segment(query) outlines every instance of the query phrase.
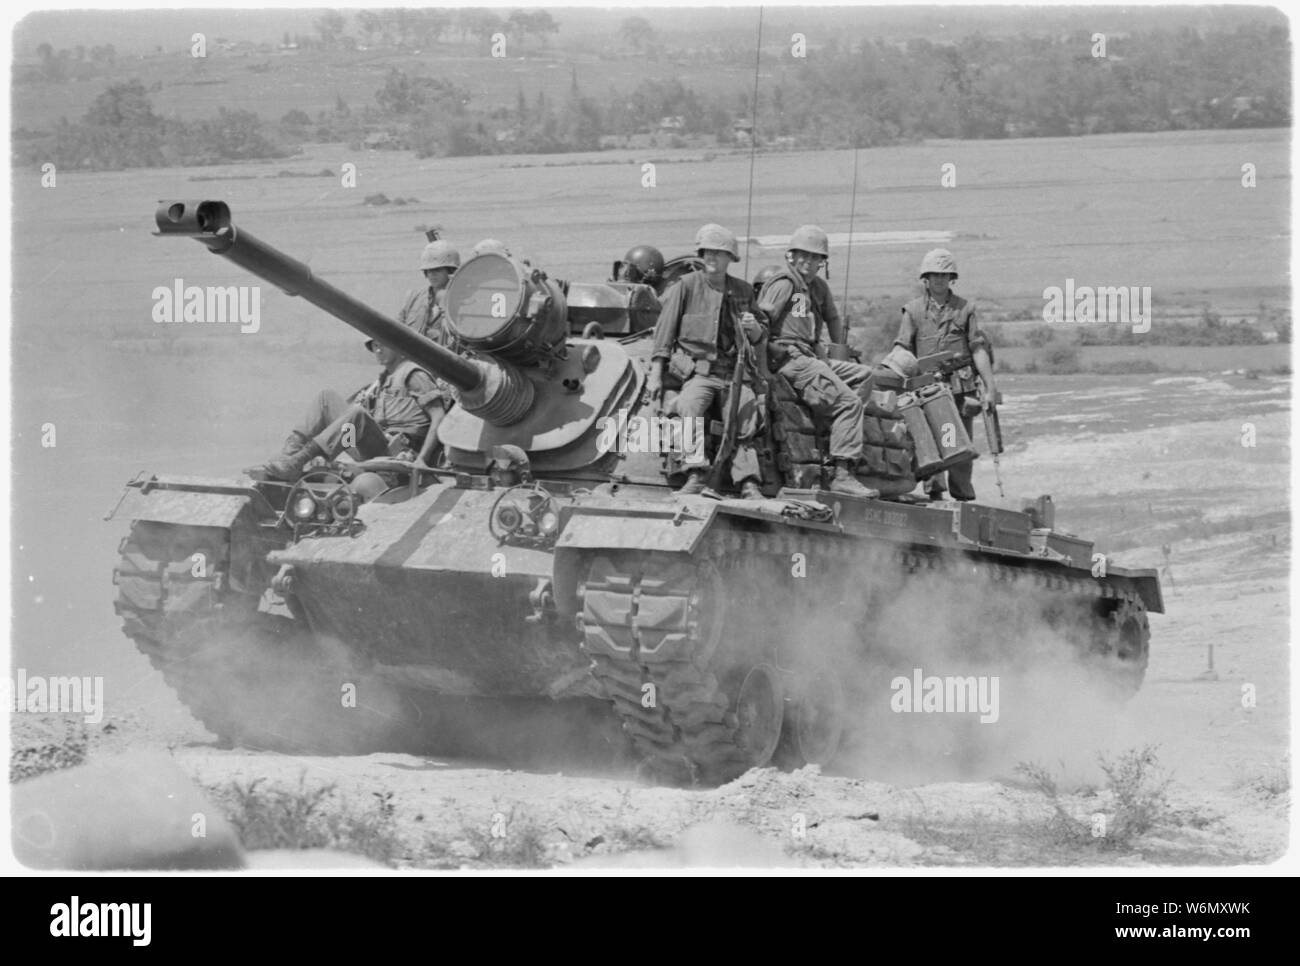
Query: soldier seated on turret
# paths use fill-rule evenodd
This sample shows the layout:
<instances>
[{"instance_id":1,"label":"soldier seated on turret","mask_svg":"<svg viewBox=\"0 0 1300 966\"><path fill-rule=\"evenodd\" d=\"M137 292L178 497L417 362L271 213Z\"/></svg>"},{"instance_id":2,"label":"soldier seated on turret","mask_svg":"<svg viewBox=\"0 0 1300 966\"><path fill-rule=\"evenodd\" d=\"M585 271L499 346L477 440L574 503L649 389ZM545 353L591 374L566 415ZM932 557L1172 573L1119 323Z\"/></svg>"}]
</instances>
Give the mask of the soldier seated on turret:
<instances>
[{"instance_id":1,"label":"soldier seated on turret","mask_svg":"<svg viewBox=\"0 0 1300 966\"><path fill-rule=\"evenodd\" d=\"M326 389L313 400L303 421L290 433L281 456L245 471L253 480L293 482L299 478L310 461L320 456L330 461L347 449L355 450L362 460L385 456L416 459L418 465L429 465L438 445L436 430L446 411L443 396L433 377L415 363L404 359L392 349L371 339L365 343L383 368L376 381L345 400L337 393Z\"/></svg>"},{"instance_id":2,"label":"soldier seated on turret","mask_svg":"<svg viewBox=\"0 0 1300 966\"><path fill-rule=\"evenodd\" d=\"M870 373L866 366L844 360L823 360L817 355L824 325L833 344L844 345L847 337L828 284L818 274L830 254L827 234L815 225L803 225L793 233L786 255L787 267L764 282L758 304L770 320L768 357L771 368L787 380L809 410L831 420L829 449L837 467L830 488L834 492L863 497L877 497L880 493L859 483L853 471L864 452L864 406L856 390L865 383Z\"/></svg>"},{"instance_id":3,"label":"soldier seated on turret","mask_svg":"<svg viewBox=\"0 0 1300 966\"><path fill-rule=\"evenodd\" d=\"M758 426L758 407L753 385L758 374L752 370L752 345L760 343L767 332L748 283L728 274L730 264L739 260L737 239L729 230L713 223L703 226L696 235L696 251L705 268L681 277L665 294L656 326L647 393L655 404L663 397L665 369L670 368L683 384L675 403L677 416L702 419L717 402L727 413L733 384L739 384L733 450L730 461L730 473L743 499L761 500L759 460L753 442ZM696 451L687 456L688 479L678 492L686 496L704 492L708 468L700 436Z\"/></svg>"}]
</instances>

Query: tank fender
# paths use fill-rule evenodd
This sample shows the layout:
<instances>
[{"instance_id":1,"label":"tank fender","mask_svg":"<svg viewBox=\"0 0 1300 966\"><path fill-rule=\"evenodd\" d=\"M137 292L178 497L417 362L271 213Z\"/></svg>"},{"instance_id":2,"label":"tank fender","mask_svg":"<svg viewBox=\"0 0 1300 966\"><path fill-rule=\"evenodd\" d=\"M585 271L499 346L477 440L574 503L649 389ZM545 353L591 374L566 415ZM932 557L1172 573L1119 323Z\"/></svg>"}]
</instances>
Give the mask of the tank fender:
<instances>
[{"instance_id":1,"label":"tank fender","mask_svg":"<svg viewBox=\"0 0 1300 966\"><path fill-rule=\"evenodd\" d=\"M1151 569L1142 571L1128 571L1128 577L1134 588L1142 600L1148 612L1157 613L1164 613L1163 597L1157 573Z\"/></svg>"},{"instance_id":2,"label":"tank fender","mask_svg":"<svg viewBox=\"0 0 1300 966\"><path fill-rule=\"evenodd\" d=\"M265 558L270 549L262 522L275 519L276 513L262 495L250 487L234 485L224 480L206 480L186 477L164 478L151 477L131 481L121 509L133 523L156 523L182 528L216 529L225 531L229 547L228 573L231 586L238 591L259 590L268 583ZM218 566L226 566L228 561L217 561ZM282 539L271 543L284 543Z\"/></svg>"},{"instance_id":3,"label":"tank fender","mask_svg":"<svg viewBox=\"0 0 1300 966\"><path fill-rule=\"evenodd\" d=\"M570 509L554 552L554 591L556 608L563 619L571 619L582 609L577 590L592 551L603 550L614 552L663 552L694 553L717 514L716 503L699 500L700 506L680 506L676 508L630 509L623 507L580 506Z\"/></svg>"}]
</instances>

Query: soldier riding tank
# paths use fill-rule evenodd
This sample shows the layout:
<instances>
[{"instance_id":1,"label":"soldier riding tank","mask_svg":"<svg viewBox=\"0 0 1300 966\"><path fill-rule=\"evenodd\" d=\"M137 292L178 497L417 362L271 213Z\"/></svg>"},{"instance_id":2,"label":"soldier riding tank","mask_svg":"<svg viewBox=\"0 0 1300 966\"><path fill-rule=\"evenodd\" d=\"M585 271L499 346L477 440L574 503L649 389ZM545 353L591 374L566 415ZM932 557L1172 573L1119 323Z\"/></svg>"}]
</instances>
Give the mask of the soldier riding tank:
<instances>
[{"instance_id":1,"label":"soldier riding tank","mask_svg":"<svg viewBox=\"0 0 1300 966\"><path fill-rule=\"evenodd\" d=\"M1048 497L1019 512L974 503L918 502L908 495L920 478L975 455L968 445L944 446L926 434L923 402L943 393L933 377L875 380L859 479L883 494L878 500L837 495L826 490L826 434L778 376L767 385L768 429L762 441L763 502L675 495L680 464L653 439L677 430L650 406L644 388L658 300L652 287L630 283L562 283L502 253L481 254L465 262L447 289L446 309L473 358L461 358L314 277L309 268L235 227L227 204L162 203L155 218L162 237L187 237L394 349L457 388L460 401L438 428L444 456L433 469L385 459L313 470L294 484L142 475L128 484L131 523L114 576L125 630L206 726L227 742L303 752L392 746L434 751L449 734L551 703L582 710L593 734L615 721L637 756L666 778L717 784L770 761L828 763L857 707L842 682L908 651L909 641L881 642L872 632L878 612L914 580L969 591L953 599L1000 594L1016 612L1054 629L1061 646L1127 696L1139 687L1147 664L1149 611L1164 610L1155 570L1095 569L1092 543L1055 530ZM733 431L724 419L708 427L710 453Z\"/></svg>"}]
</instances>

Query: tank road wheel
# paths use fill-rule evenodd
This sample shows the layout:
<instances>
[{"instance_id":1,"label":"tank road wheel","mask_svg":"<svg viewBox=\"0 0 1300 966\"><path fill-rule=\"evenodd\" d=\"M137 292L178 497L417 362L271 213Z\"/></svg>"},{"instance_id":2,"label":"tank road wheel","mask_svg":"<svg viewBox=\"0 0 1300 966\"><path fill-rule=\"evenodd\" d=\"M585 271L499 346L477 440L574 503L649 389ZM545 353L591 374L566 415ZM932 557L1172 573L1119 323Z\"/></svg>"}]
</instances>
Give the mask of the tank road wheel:
<instances>
[{"instance_id":1,"label":"tank road wheel","mask_svg":"<svg viewBox=\"0 0 1300 966\"><path fill-rule=\"evenodd\" d=\"M1099 670L1108 684L1123 702L1129 699L1141 688L1149 658L1150 627L1145 605L1135 593L1123 598L1109 613L1099 615L1094 625L1092 657L1100 660Z\"/></svg>"},{"instance_id":2,"label":"tank road wheel","mask_svg":"<svg viewBox=\"0 0 1300 966\"><path fill-rule=\"evenodd\" d=\"M778 762L782 768L797 768L809 764L825 767L838 753L845 729L846 700L840 678L828 671L820 671L798 679L792 698L787 702L784 729L777 753Z\"/></svg>"},{"instance_id":3,"label":"tank road wheel","mask_svg":"<svg viewBox=\"0 0 1300 966\"><path fill-rule=\"evenodd\" d=\"M736 742L744 755L748 767L761 767L770 761L781 737L784 712L784 690L780 673L765 663L750 670L740 687L736 703Z\"/></svg>"}]
</instances>

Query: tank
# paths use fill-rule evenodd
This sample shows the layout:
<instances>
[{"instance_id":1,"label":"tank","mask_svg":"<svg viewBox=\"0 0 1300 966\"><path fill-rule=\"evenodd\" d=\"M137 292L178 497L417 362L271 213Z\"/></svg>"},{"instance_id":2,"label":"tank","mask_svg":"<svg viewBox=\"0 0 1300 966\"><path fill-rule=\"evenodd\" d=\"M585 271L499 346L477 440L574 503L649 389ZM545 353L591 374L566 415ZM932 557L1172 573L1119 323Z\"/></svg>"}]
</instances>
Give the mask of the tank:
<instances>
[{"instance_id":1,"label":"tank","mask_svg":"<svg viewBox=\"0 0 1300 966\"><path fill-rule=\"evenodd\" d=\"M831 493L826 426L809 416L780 376L767 381L759 445L765 500L748 502L720 493L680 497L681 421L652 409L645 389L657 300L651 288L621 283L566 283L502 254L468 259L448 285L445 307L473 357L452 353L315 277L308 267L236 227L226 203L161 203L155 218L162 238L188 238L408 357L457 388L460 401L439 426L442 460L430 469L389 459L317 467L292 484L142 474L128 484L118 511L131 519L114 576L125 631L201 721L226 743L299 752L396 748L437 753L477 739L491 750L502 728L544 744L636 759L662 779L715 785L759 765L831 764L845 734L883 695L880 675L917 664L920 642L894 630L883 640L884 614L912 586L951 596L959 621L967 601L1005 600L1005 620L1050 628L1053 647L1124 698L1139 688L1148 661L1150 613L1164 610L1156 572L1110 566L1088 540L1056 530L1050 496L1017 511L971 502L931 502L912 495L920 478L976 456L961 440L921 440L920 450L939 454L917 466L919 418L904 419L908 404L930 407L937 379L876 370L858 390L868 413L859 479L882 492L874 500ZM725 412L705 428L710 453L727 447Z\"/></svg>"}]
</instances>

